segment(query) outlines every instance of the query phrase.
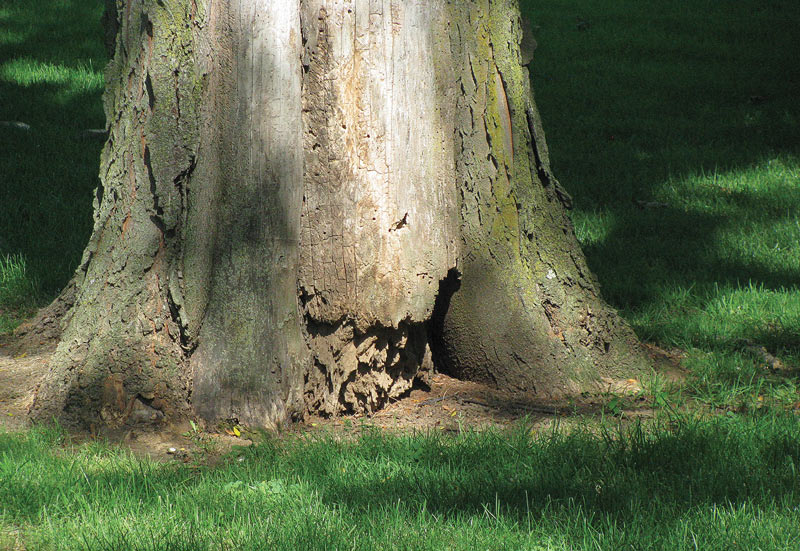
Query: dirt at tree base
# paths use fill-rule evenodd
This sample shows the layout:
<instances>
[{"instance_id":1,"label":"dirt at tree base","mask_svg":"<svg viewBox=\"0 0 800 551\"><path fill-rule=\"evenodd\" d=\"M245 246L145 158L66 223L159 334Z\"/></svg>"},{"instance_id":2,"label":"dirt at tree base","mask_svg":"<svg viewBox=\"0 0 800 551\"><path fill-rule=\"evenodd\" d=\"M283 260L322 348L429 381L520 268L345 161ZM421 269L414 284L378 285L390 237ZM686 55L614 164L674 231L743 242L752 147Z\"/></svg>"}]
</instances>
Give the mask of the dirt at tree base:
<instances>
[{"instance_id":1,"label":"dirt at tree base","mask_svg":"<svg viewBox=\"0 0 800 551\"><path fill-rule=\"evenodd\" d=\"M21 324L11 335L0 335L0 429L19 430L28 426L27 415L36 389L47 371L49 362L61 336L63 322L74 302L75 290L74 282L71 281L57 298L47 306L39 310L35 316Z\"/></svg>"},{"instance_id":2,"label":"dirt at tree base","mask_svg":"<svg viewBox=\"0 0 800 551\"><path fill-rule=\"evenodd\" d=\"M39 350L29 351L20 349L16 342L6 339L0 341L0 429L17 430L25 428L28 424L27 413L33 398L35 388L46 372L49 359L54 349L54 345Z\"/></svg>"},{"instance_id":3,"label":"dirt at tree base","mask_svg":"<svg viewBox=\"0 0 800 551\"><path fill-rule=\"evenodd\" d=\"M482 383L459 380L438 372L429 381L429 385L417 384L408 394L370 415L329 417L307 416L305 421L288 426L288 433L328 432L344 436L374 429L397 433L440 431L446 433L507 427L524 419L535 428L544 428L556 423L564 424L608 413L608 403L615 397L623 398L621 414L628 419L645 418L654 415L641 382L633 379L604 381L595 391L553 401L533 394L504 391ZM159 460L169 460L209 462L237 447L253 443L245 426L240 428L245 432L238 437L231 428L236 426L193 428L188 419L185 424L130 426L114 431L101 428L87 432L70 433L71 442L81 442L99 438L125 446L136 454ZM0 430L21 431L29 427L28 413L36 388L48 370L48 364L57 344L58 332L45 333L38 331L33 333L23 325L13 336L0 337ZM669 381L678 382L684 378L678 352L669 353L650 345L649 350L658 374Z\"/></svg>"},{"instance_id":4,"label":"dirt at tree base","mask_svg":"<svg viewBox=\"0 0 800 551\"><path fill-rule=\"evenodd\" d=\"M321 429L347 432L364 427L374 428L396 433L441 431L454 432L469 430L503 429L524 419L535 427L549 426L554 423L600 416L608 402L615 397L622 399L619 413L630 419L653 416L653 411L649 406L650 401L640 381L635 379L604 379L593 392L585 392L578 396L551 399L528 392L512 392L493 387L484 383L460 380L437 372L430 380L430 386L426 388L415 387L405 396L371 415L328 418L309 416L295 430ZM677 356L653 347L648 347L661 376L671 382L680 382L685 376Z\"/></svg>"}]
</instances>

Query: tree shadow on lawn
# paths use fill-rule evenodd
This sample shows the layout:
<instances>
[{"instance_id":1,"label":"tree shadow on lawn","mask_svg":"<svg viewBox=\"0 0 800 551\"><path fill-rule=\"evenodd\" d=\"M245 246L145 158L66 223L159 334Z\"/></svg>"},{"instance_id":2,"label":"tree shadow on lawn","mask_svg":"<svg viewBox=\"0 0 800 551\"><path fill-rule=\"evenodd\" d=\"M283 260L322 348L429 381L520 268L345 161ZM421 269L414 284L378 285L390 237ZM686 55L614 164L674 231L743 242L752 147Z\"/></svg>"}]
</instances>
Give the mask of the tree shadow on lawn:
<instances>
[{"instance_id":1,"label":"tree shadow on lawn","mask_svg":"<svg viewBox=\"0 0 800 551\"><path fill-rule=\"evenodd\" d=\"M522 2L539 29L540 46L531 76L548 135L555 172L576 200L575 224L600 224L599 237L584 236L588 264L599 279L605 298L633 319L660 308L670 310L673 290L690 295L693 307L703 311L735 289L759 288L796 295L800 286L800 273L791 257L791 236L781 238L781 230L796 221L800 203L800 187L796 177L800 163L800 68L789 53L800 40L800 10L796 3L776 2L768 6L746 2L737 5L658 3L658 9L632 8L626 3L588 2L579 11L570 3L539 6L532 2ZM762 344L800 352L800 322L780 329L781 335L762 332L752 336ZM754 250L773 238L784 246L783 261L772 262L768 252ZM672 339L646 318L636 330L661 342ZM782 163L790 175L769 182L758 181L776 163ZM716 336L688 329L682 340L713 341ZM581 31L575 27L577 16L592 23Z\"/></svg>"},{"instance_id":2,"label":"tree shadow on lawn","mask_svg":"<svg viewBox=\"0 0 800 551\"><path fill-rule=\"evenodd\" d=\"M92 60L97 68L102 68L107 59L103 44L103 30L99 22L103 11L103 0L5 0L0 11L0 60L11 60L17 57L30 57L56 64L75 67Z\"/></svg>"},{"instance_id":3,"label":"tree shadow on lawn","mask_svg":"<svg viewBox=\"0 0 800 551\"><path fill-rule=\"evenodd\" d=\"M715 295L714 286L732 288L753 286L776 291L795 289L800 285L800 272L781 266L769 265L762 256L746 258L742 250L713 248L711 242L729 226L740 223L751 209L757 212L769 212L771 207L780 205L778 201L752 195L748 206L740 209L741 217L680 210L669 206L659 208L657 213L643 212L633 208L627 212L617 209L607 237L601 241L583 246L595 274L602 283L605 299L628 311L649 306L664 300L666 290L673 288L693 289L693 295ZM774 217L775 224L796 216L785 211L783 215Z\"/></svg>"},{"instance_id":4,"label":"tree shadow on lawn","mask_svg":"<svg viewBox=\"0 0 800 551\"><path fill-rule=\"evenodd\" d=\"M523 433L468 436L455 444L436 437L416 443L379 437L363 440L355 453L366 463L385 466L383 474L376 469L374 476L330 477L326 483L318 472L308 478L315 487L326 487L325 499L335 503L345 503L356 508L401 502L424 504L428 511L446 513L457 511L483 512L483 506L499 503L502 510L515 514L543 513L545 509L582 507L589 517L592 511L616 516L621 520L633 520L644 508L678 516L695 506L753 503L768 505L786 498L798 501L790 465L800 460L800 440L786 432L775 431L758 439L737 423L700 425L676 425L671 433L662 432L656 436L634 431L628 435L553 434L534 441ZM339 462L329 468L340 468Z\"/></svg>"},{"instance_id":5,"label":"tree shadow on lawn","mask_svg":"<svg viewBox=\"0 0 800 551\"><path fill-rule=\"evenodd\" d=\"M3 177L0 193L0 255L19 255L26 261L28 276L36 281L44 298L52 297L62 288L76 267L91 230L92 191L98 184L99 155L102 145L101 140L81 138L82 130L105 126L101 100L102 84L96 75L106 63L99 20L102 9L101 3L41 0L36 2L12 2L0 10L0 110L0 121L19 121L31 126L29 130L6 125L0 128L0 173Z\"/></svg>"}]
</instances>

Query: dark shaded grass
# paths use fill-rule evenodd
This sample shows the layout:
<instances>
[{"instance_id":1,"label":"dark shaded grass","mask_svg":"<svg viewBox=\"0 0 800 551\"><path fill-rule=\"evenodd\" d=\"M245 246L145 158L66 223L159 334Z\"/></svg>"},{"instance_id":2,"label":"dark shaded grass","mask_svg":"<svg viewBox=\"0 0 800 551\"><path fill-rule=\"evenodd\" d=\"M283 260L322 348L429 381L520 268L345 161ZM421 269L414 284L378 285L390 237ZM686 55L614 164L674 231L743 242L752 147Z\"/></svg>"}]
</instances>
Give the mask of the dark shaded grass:
<instances>
[{"instance_id":1,"label":"dark shaded grass","mask_svg":"<svg viewBox=\"0 0 800 551\"><path fill-rule=\"evenodd\" d=\"M27 295L16 296L16 303L40 303L53 297L64 285L77 265L91 229L92 191L98 183L99 152L103 143L78 138L79 133L88 128L101 128L105 125L101 102L102 79L99 75L106 61L99 21L102 10L101 1L41 0L6 0L0 4L0 121L21 121L32 127L29 131L7 126L0 128L0 258L12 255L26 263Z\"/></svg>"},{"instance_id":2,"label":"dark shaded grass","mask_svg":"<svg viewBox=\"0 0 800 551\"><path fill-rule=\"evenodd\" d=\"M784 0L765 2L604 2L600 0L541 2L523 0L523 9L536 26L539 44L531 76L548 133L554 170L576 201L573 219L590 266L599 279L605 297L629 319L643 339L688 350L695 365L726 365L725 371L740 369L749 374L740 383L763 371L760 356L748 353L746 347L763 346L793 366L800 366L800 101L800 70L795 53L800 42L800 3ZM638 201L662 203L654 208L639 208Z\"/></svg>"},{"instance_id":3,"label":"dark shaded grass","mask_svg":"<svg viewBox=\"0 0 800 551\"><path fill-rule=\"evenodd\" d=\"M534 2L524 2L530 18L539 25L539 47L532 78L545 122L556 172L575 196L578 228L586 215L600 211L612 220L603 240L592 241L584 248L609 300L629 311L663 301L665 287L680 285L714 296L713 284L760 284L773 289L796 287L800 280L794 265L787 270L746 259L727 258L719 243L714 243L714 231L726 223L786 217L796 219L800 196L796 178L781 188L722 190L711 185L697 185L676 198L669 188L702 176L749 171L765 162L789 159L796 164L800 149L800 69L793 54L800 39L800 6L795 2L750 3L746 2L661 2L646 6L636 2L559 2L537 9ZM635 200L675 203L654 211L636 208ZM576 29L575 17L588 19L590 26L585 32ZM751 104L750 96L766 96L764 103Z\"/></svg>"}]
</instances>

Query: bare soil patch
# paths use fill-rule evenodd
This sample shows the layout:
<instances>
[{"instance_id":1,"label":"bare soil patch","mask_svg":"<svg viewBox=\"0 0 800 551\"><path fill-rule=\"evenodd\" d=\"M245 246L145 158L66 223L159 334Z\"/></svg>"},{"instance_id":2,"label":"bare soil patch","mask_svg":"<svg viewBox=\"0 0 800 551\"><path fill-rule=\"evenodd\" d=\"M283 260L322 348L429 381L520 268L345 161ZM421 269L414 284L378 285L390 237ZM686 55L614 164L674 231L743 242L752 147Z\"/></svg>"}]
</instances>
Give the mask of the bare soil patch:
<instances>
[{"instance_id":1,"label":"bare soil patch","mask_svg":"<svg viewBox=\"0 0 800 551\"><path fill-rule=\"evenodd\" d=\"M19 430L27 427L27 412L32 400L36 386L46 372L49 359L52 354L54 347L30 351L22 350L12 342L0 342L0 427L9 430Z\"/></svg>"},{"instance_id":2,"label":"bare soil patch","mask_svg":"<svg viewBox=\"0 0 800 551\"><path fill-rule=\"evenodd\" d=\"M459 380L438 372L425 385L419 384L405 396L371 415L331 417L308 416L305 421L288 427L289 433L333 432L342 436L357 434L365 428L383 430L395 433L477 430L506 427L523 419L534 428L582 422L587 419L609 414L609 404L616 399L613 414L625 419L647 418L653 416L652 399L638 380L603 380L594 392L559 400L547 399L531 393L509 392L480 383ZM15 431L24 430L28 425L27 413L37 386L46 373L59 336L57 317L45 321L39 317L23 326L12 336L0 337L0 429ZM135 453L159 460L211 462L236 446L249 446L258 435L235 425L212 427L191 424L188 420L182 425L133 426L114 431L104 430L71 434L71 441L79 442L100 438L128 447ZM678 382L684 378L679 352L669 352L648 346L657 373L668 380Z\"/></svg>"}]
</instances>

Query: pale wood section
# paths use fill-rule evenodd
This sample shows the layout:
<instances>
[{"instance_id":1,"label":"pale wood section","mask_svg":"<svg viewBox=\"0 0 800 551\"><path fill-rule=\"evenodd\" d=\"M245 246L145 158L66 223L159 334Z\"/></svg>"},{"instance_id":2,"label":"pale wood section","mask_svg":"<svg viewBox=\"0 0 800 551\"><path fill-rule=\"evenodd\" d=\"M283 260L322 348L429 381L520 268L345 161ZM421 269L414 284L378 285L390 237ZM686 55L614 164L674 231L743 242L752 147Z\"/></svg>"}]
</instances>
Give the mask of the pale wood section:
<instances>
[{"instance_id":1,"label":"pale wood section","mask_svg":"<svg viewBox=\"0 0 800 551\"><path fill-rule=\"evenodd\" d=\"M373 411L409 389L420 371L433 369L425 322L430 318L440 281L457 262L458 211L453 153L453 111L455 104L444 1L352 0L310 0L302 2L304 87L303 91L305 171L299 288L314 364L305 381L307 407L334 414L344 411Z\"/></svg>"},{"instance_id":2,"label":"pale wood section","mask_svg":"<svg viewBox=\"0 0 800 551\"><path fill-rule=\"evenodd\" d=\"M438 283L455 261L456 224L452 123L452 90L442 92L449 73L438 74L435 60L445 55L447 42L436 38L446 24L443 1L335 0L310 0L303 3L303 32L306 42L304 95L306 168L300 284L306 295L307 314L314 320L328 324L351 319L362 331L373 324L396 328L401 321L418 322L429 318Z\"/></svg>"}]
</instances>

